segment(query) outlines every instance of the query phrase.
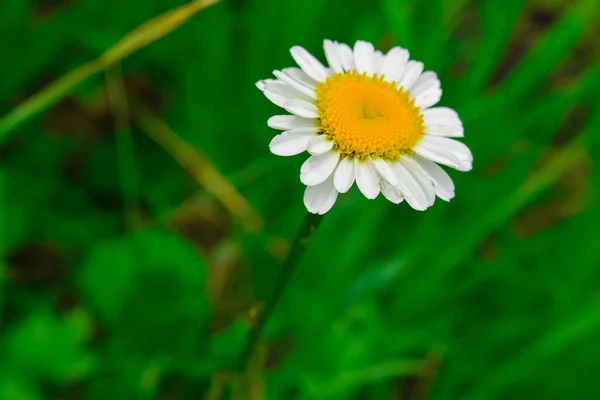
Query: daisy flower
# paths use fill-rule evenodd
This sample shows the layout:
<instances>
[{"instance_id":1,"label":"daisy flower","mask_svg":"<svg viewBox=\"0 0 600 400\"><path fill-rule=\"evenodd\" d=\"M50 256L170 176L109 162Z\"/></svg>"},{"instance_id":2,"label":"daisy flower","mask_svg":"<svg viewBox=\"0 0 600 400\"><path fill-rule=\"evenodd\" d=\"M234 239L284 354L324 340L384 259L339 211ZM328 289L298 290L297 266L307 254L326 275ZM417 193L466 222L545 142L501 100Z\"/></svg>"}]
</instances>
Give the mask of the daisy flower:
<instances>
[{"instance_id":1,"label":"daisy flower","mask_svg":"<svg viewBox=\"0 0 600 400\"><path fill-rule=\"evenodd\" d=\"M397 204L405 200L415 210L424 210L434 204L436 196L448 202L454 196L454 185L450 177L438 164L442 164L461 171L471 171L473 157L466 145L451 138L464 137L463 125L456 111L445 107L432 107L440 100L442 93L440 82L435 72L429 71L423 72L423 63L409 59L409 51L395 46L385 55L368 42L357 41L353 49L346 44L325 40L324 49L329 67L325 66L301 46L291 47L291 54L300 68L288 68L273 72L276 78L259 81L256 85L270 101L287 111L292 115L278 115L267 120L270 127L284 132L274 137L270 144L271 153L282 156L291 156L307 151L310 155L300 169L300 180L305 185L304 204L310 213L323 214L330 210L340 193L345 193L355 184L366 198L374 199L381 193L390 201Z\"/></svg>"}]
</instances>

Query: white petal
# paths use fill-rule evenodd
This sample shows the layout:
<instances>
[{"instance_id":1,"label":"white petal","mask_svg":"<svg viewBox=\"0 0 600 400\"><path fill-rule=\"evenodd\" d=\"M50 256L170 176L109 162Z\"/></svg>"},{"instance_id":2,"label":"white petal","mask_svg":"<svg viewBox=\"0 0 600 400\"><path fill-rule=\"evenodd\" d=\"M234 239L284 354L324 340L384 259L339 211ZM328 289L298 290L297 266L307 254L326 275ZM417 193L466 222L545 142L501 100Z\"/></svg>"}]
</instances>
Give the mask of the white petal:
<instances>
[{"instance_id":1,"label":"white petal","mask_svg":"<svg viewBox=\"0 0 600 400\"><path fill-rule=\"evenodd\" d=\"M301 168L300 175L300 179L302 183L308 186L312 186L317 185L325 181L334 171L338 163L340 155L336 151L331 151L320 155L312 156L305 161Z\"/></svg>"},{"instance_id":2,"label":"white petal","mask_svg":"<svg viewBox=\"0 0 600 400\"><path fill-rule=\"evenodd\" d=\"M467 146L462 143L455 140L443 137L429 135L425 135L412 149L418 154L426 158L441 164L447 165L461 171L469 171L472 167L472 162L473 156Z\"/></svg>"},{"instance_id":3,"label":"white petal","mask_svg":"<svg viewBox=\"0 0 600 400\"><path fill-rule=\"evenodd\" d=\"M390 166L385 160L381 159L373 159L372 162L380 176L383 178L393 186L397 184L397 178L394 172Z\"/></svg>"},{"instance_id":4,"label":"white petal","mask_svg":"<svg viewBox=\"0 0 600 400\"><path fill-rule=\"evenodd\" d=\"M317 81L324 81L328 75L326 70L319 60L318 60L313 56L306 50L299 46L293 46L290 51L293 57L296 62L302 69L306 74Z\"/></svg>"},{"instance_id":5,"label":"white petal","mask_svg":"<svg viewBox=\"0 0 600 400\"><path fill-rule=\"evenodd\" d=\"M455 196L455 187L453 182L449 175L438 165L432 161L426 159L417 155L412 155L413 159L419 163L429 176L434 183L436 195L443 200L448 201Z\"/></svg>"},{"instance_id":6,"label":"white petal","mask_svg":"<svg viewBox=\"0 0 600 400\"><path fill-rule=\"evenodd\" d=\"M317 120L313 118L304 118L293 115L278 115L270 118L267 122L268 126L274 129L283 130L287 130L305 128L312 128L315 133L319 131Z\"/></svg>"},{"instance_id":7,"label":"white petal","mask_svg":"<svg viewBox=\"0 0 600 400\"><path fill-rule=\"evenodd\" d=\"M284 97L277 95L272 92L266 91L264 91L265 96L273 103L279 107L283 107L283 104L288 100Z\"/></svg>"},{"instance_id":8,"label":"white petal","mask_svg":"<svg viewBox=\"0 0 600 400\"><path fill-rule=\"evenodd\" d=\"M399 160L413 176L423 191L425 195L427 202L428 206L434 205L435 200L435 193L434 184L424 169L413 159L409 156L404 156Z\"/></svg>"},{"instance_id":9,"label":"white petal","mask_svg":"<svg viewBox=\"0 0 600 400\"><path fill-rule=\"evenodd\" d=\"M256 87L263 92L268 99L275 104L281 107L283 107L279 104L283 104L285 101L285 97L268 92L265 92L265 91L267 84L278 82L277 80L270 79L267 79L256 82Z\"/></svg>"},{"instance_id":10,"label":"white petal","mask_svg":"<svg viewBox=\"0 0 600 400\"><path fill-rule=\"evenodd\" d=\"M375 168L370 158L362 161L355 159L355 173L357 186L367 199L375 199L380 192L379 177Z\"/></svg>"},{"instance_id":11,"label":"white petal","mask_svg":"<svg viewBox=\"0 0 600 400\"><path fill-rule=\"evenodd\" d=\"M279 80L284 82L298 91L302 93L307 96L311 99L316 99L317 97L315 90L307 87L303 84L299 82L289 75L281 71L274 70L273 73Z\"/></svg>"},{"instance_id":12,"label":"white petal","mask_svg":"<svg viewBox=\"0 0 600 400\"><path fill-rule=\"evenodd\" d=\"M339 54L341 59L342 66L345 71L354 70L356 69L356 67L354 59L354 55L352 49L347 44L343 43L335 43L338 47Z\"/></svg>"},{"instance_id":13,"label":"white petal","mask_svg":"<svg viewBox=\"0 0 600 400\"><path fill-rule=\"evenodd\" d=\"M269 145L271 153L281 156L290 156L302 153L307 150L307 148L309 141L318 135L310 129L298 129L296 130L287 131L275 136L270 143Z\"/></svg>"},{"instance_id":14,"label":"white petal","mask_svg":"<svg viewBox=\"0 0 600 400\"><path fill-rule=\"evenodd\" d=\"M412 60L408 62L403 74L397 85L398 88L403 88L404 91L408 91L417 80L421 74L424 67L423 63Z\"/></svg>"},{"instance_id":15,"label":"white petal","mask_svg":"<svg viewBox=\"0 0 600 400\"><path fill-rule=\"evenodd\" d=\"M458 113L454 110L450 108L446 107L436 107L425 110L422 112L426 120L429 119L433 121L450 119L454 118L459 119Z\"/></svg>"},{"instance_id":16,"label":"white petal","mask_svg":"<svg viewBox=\"0 0 600 400\"><path fill-rule=\"evenodd\" d=\"M413 97L415 100L415 105L420 108L425 109L430 107L438 103L442 96L442 91L440 87L434 86L430 86L422 91Z\"/></svg>"},{"instance_id":17,"label":"white petal","mask_svg":"<svg viewBox=\"0 0 600 400\"><path fill-rule=\"evenodd\" d=\"M374 53L374 55L375 73L380 74L385 60L385 57L381 51L377 50Z\"/></svg>"},{"instance_id":18,"label":"white petal","mask_svg":"<svg viewBox=\"0 0 600 400\"><path fill-rule=\"evenodd\" d=\"M404 199L400 191L397 187L390 185L385 179L381 178L380 180L381 192L384 196L387 199L391 202L395 204L401 203Z\"/></svg>"},{"instance_id":19,"label":"white petal","mask_svg":"<svg viewBox=\"0 0 600 400\"><path fill-rule=\"evenodd\" d=\"M331 150L334 144L334 142L328 138L325 134L320 134L312 139L309 143L307 148L308 152L312 155L317 155L325 153Z\"/></svg>"},{"instance_id":20,"label":"white petal","mask_svg":"<svg viewBox=\"0 0 600 400\"><path fill-rule=\"evenodd\" d=\"M455 169L459 169L460 164L461 166L461 161L450 152L445 150L445 149L432 146L426 143L418 143L413 149L415 153L425 158L436 162L437 163L449 166Z\"/></svg>"},{"instance_id":21,"label":"white petal","mask_svg":"<svg viewBox=\"0 0 600 400\"><path fill-rule=\"evenodd\" d=\"M381 72L387 82L397 82L402 75L406 66L409 56L408 50L398 47L393 47L388 53L385 58L382 68Z\"/></svg>"},{"instance_id":22,"label":"white petal","mask_svg":"<svg viewBox=\"0 0 600 400\"><path fill-rule=\"evenodd\" d=\"M364 41L360 41L360 40L355 43L354 50L354 58L356 66L357 72L360 74L365 73L369 76L373 75L376 72L375 67L375 63L374 48L372 44Z\"/></svg>"},{"instance_id":23,"label":"white petal","mask_svg":"<svg viewBox=\"0 0 600 400\"><path fill-rule=\"evenodd\" d=\"M311 186L306 187L303 199L305 206L310 213L323 215L331 209L337 199L338 193L334 186L332 177L330 177L319 185Z\"/></svg>"},{"instance_id":24,"label":"white petal","mask_svg":"<svg viewBox=\"0 0 600 400\"><path fill-rule=\"evenodd\" d=\"M324 49L327 60L329 65L334 73L343 73L344 71L342 64L342 59L339 50L338 46L333 42L329 40L324 40Z\"/></svg>"},{"instance_id":25,"label":"white petal","mask_svg":"<svg viewBox=\"0 0 600 400\"><path fill-rule=\"evenodd\" d=\"M464 137L464 129L461 121L458 117L458 115L454 110L444 107L436 107L429 109L423 110L422 114L424 118L424 124L426 133L437 136L456 137Z\"/></svg>"},{"instance_id":26,"label":"white petal","mask_svg":"<svg viewBox=\"0 0 600 400\"><path fill-rule=\"evenodd\" d=\"M427 71L421 75L413 85L410 90L411 97L415 100L415 105L422 108L428 108L440 101L442 95L441 84L435 72Z\"/></svg>"},{"instance_id":27,"label":"white petal","mask_svg":"<svg viewBox=\"0 0 600 400\"><path fill-rule=\"evenodd\" d=\"M304 118L319 118L319 111L317 107L313 104L309 102L302 100L288 100L282 105L286 110L291 113Z\"/></svg>"},{"instance_id":28,"label":"white petal","mask_svg":"<svg viewBox=\"0 0 600 400\"><path fill-rule=\"evenodd\" d=\"M461 163L469 162L473 162L473 156L469 148L463 143L459 141L452 139L443 137L428 135L427 134L420 140L424 139L436 145L444 148L453 153L458 158Z\"/></svg>"},{"instance_id":29,"label":"white petal","mask_svg":"<svg viewBox=\"0 0 600 400\"><path fill-rule=\"evenodd\" d=\"M438 136L451 137L464 137L464 129L462 123L458 120L453 121L449 121L445 123L437 124L429 122L428 123L426 119L425 124L425 132L430 135Z\"/></svg>"},{"instance_id":30,"label":"white petal","mask_svg":"<svg viewBox=\"0 0 600 400\"><path fill-rule=\"evenodd\" d=\"M284 107L285 101L297 99L306 101L310 102L315 101L295 88L282 81L267 82L263 93L264 93L267 98L280 107Z\"/></svg>"},{"instance_id":31,"label":"white petal","mask_svg":"<svg viewBox=\"0 0 600 400\"><path fill-rule=\"evenodd\" d=\"M310 89L314 90L318 82L306 74L302 69L294 67L290 67L281 70L286 74L299 83Z\"/></svg>"},{"instance_id":32,"label":"white petal","mask_svg":"<svg viewBox=\"0 0 600 400\"><path fill-rule=\"evenodd\" d=\"M401 162L394 162L392 166L398 178L398 183L397 187L400 191L404 198L411 207L416 210L423 211L427 209L430 204L421 186L415 178Z\"/></svg>"},{"instance_id":33,"label":"white petal","mask_svg":"<svg viewBox=\"0 0 600 400\"><path fill-rule=\"evenodd\" d=\"M425 90L430 86L442 86L438 78L436 73L432 71L426 71L419 76L412 86L410 90L411 94L416 95L416 93L421 92Z\"/></svg>"},{"instance_id":34,"label":"white petal","mask_svg":"<svg viewBox=\"0 0 600 400\"><path fill-rule=\"evenodd\" d=\"M355 178L354 164L355 166L354 160L349 157L344 157L341 161L336 170L334 177L334 184L338 192L342 193L346 193L350 188L354 182Z\"/></svg>"},{"instance_id":35,"label":"white petal","mask_svg":"<svg viewBox=\"0 0 600 400\"><path fill-rule=\"evenodd\" d=\"M256 86L259 90L264 91L267 83L272 82L276 82L276 80L272 79L265 79L263 80L257 81L255 84Z\"/></svg>"}]
</instances>

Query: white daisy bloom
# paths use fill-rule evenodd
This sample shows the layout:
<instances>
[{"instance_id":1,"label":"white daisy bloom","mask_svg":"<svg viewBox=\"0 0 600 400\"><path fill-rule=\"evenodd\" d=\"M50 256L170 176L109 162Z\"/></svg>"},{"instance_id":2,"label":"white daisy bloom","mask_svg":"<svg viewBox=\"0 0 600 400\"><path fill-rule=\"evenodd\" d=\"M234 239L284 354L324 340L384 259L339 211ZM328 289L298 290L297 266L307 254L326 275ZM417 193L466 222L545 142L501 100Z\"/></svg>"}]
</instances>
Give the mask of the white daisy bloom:
<instances>
[{"instance_id":1,"label":"white daisy bloom","mask_svg":"<svg viewBox=\"0 0 600 400\"><path fill-rule=\"evenodd\" d=\"M408 51L397 46L384 55L367 42L357 41L352 50L347 44L324 40L324 48L329 67L325 66L302 47L296 46L291 49L292 56L300 68L288 68L274 72L276 79L261 80L256 84L268 99L291 114L274 116L268 120L269 127L283 131L270 142L270 152L282 156L293 156L307 151L310 155L300 169L300 180L306 187L303 202L310 213L323 214L330 210L340 193L346 193L355 182L359 190L369 199L374 199L381 193L390 201L397 204L405 200L415 210L424 210L433 205L436 196L446 201L454 197L454 185L450 177L438 164L442 164L461 171L471 171L473 158L471 151L462 143L453 139L464 136L462 123L455 111L445 107L432 107L440 100L442 93L440 82L435 72L429 71L423 72L423 63L409 59Z\"/></svg>"}]
</instances>

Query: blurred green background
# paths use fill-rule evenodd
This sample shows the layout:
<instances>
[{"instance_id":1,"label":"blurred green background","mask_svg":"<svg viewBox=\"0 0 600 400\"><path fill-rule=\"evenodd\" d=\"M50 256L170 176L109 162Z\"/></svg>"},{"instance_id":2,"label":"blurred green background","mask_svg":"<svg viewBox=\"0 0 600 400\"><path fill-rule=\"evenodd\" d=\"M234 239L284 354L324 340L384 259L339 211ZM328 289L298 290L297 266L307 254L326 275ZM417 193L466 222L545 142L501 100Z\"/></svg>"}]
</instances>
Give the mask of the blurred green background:
<instances>
[{"instance_id":1,"label":"blurred green background","mask_svg":"<svg viewBox=\"0 0 600 400\"><path fill-rule=\"evenodd\" d=\"M0 400L77 399L404 399L597 399L600 370L600 232L599 173L593 161L600 156L600 6L598 0L380 0L376 1L316 0L225 0L201 11L175 31L124 59L78 76L48 98L36 97L44 87L102 54L138 25L181 4L185 0L4 0L0 5L0 117L0 301ZM444 91L441 104L457 109L465 124L466 142L476 157L472 173L450 172L457 188L456 198L422 213L380 198L369 202L354 189L342 197L326 217L264 333L257 356L247 372L236 374L236 360L249 327L274 285L290 243L306 215L298 172L304 157L281 158L269 154L268 143L275 133L266 126L267 118L281 112L255 88L254 82L294 63L287 49L300 44L323 60L323 38L349 42L368 40L384 51L398 44L439 74ZM30 97L34 107L16 108Z\"/></svg>"}]
</instances>

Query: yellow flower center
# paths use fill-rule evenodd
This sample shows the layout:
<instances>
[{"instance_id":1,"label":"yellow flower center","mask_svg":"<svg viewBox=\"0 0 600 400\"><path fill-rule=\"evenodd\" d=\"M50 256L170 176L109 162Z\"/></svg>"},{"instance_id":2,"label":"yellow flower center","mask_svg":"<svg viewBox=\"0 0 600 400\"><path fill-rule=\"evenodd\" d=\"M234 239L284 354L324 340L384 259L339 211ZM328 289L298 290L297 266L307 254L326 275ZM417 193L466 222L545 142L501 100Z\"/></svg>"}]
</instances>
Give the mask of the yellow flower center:
<instances>
[{"instance_id":1,"label":"yellow flower center","mask_svg":"<svg viewBox=\"0 0 600 400\"><path fill-rule=\"evenodd\" d=\"M334 143L334 148L346 156L364 158L368 156L395 159L400 155L411 150L424 134L423 117L406 91L396 88L396 83L387 83L382 76L375 75L371 77L351 71L344 74L338 73L316 86L317 100L316 104L319 109L323 131Z\"/></svg>"}]
</instances>

